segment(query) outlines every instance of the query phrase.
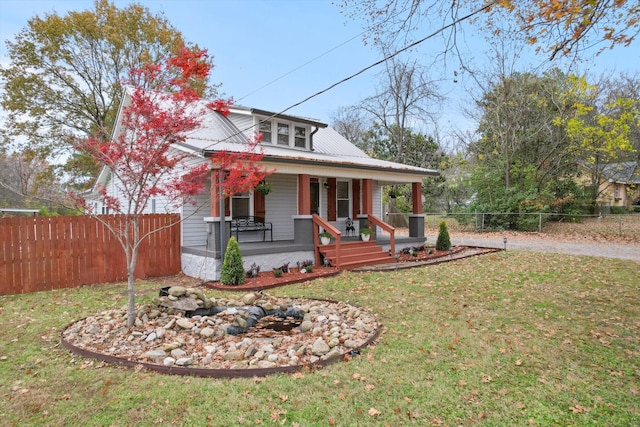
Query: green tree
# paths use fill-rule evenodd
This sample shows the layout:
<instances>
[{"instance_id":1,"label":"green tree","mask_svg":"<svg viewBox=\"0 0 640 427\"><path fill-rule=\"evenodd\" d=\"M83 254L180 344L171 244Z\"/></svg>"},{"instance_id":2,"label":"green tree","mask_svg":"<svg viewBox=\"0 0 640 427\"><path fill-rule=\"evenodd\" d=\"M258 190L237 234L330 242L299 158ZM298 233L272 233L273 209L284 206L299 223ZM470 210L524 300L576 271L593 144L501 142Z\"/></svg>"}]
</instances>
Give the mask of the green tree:
<instances>
[{"instance_id":1,"label":"green tree","mask_svg":"<svg viewBox=\"0 0 640 427\"><path fill-rule=\"evenodd\" d=\"M470 167L469 184L474 189L474 201L470 207L470 211L520 213L557 210L562 211L564 204L581 196L573 187L565 183L574 180L577 171L576 164L564 123L576 114L575 103L584 96L582 85L583 79L567 75L557 70L551 70L539 76L531 73L498 74L478 102L481 115L478 131L480 138L469 146ZM527 216L510 215L501 217L493 216L487 227L526 229L530 227Z\"/></svg>"},{"instance_id":2,"label":"green tree","mask_svg":"<svg viewBox=\"0 0 640 427\"><path fill-rule=\"evenodd\" d=\"M221 283L234 286L243 284L245 279L245 271L243 266L243 262L239 246L239 244L233 236L229 240L225 253L220 278Z\"/></svg>"},{"instance_id":3,"label":"green tree","mask_svg":"<svg viewBox=\"0 0 640 427\"><path fill-rule=\"evenodd\" d=\"M640 113L638 100L623 98L618 98L614 102L604 105L601 111L593 106L580 103L576 104L577 114L566 122L567 133L571 139L573 148L581 162L588 172L589 178L589 195L591 206L595 208L599 195L607 188L599 185L603 180L603 174L608 164L623 161L635 155L636 151L630 140L631 130L640 126Z\"/></svg>"},{"instance_id":4,"label":"green tree","mask_svg":"<svg viewBox=\"0 0 640 427\"><path fill-rule=\"evenodd\" d=\"M110 136L122 95L122 81L129 69L140 69L144 63L158 63L162 58L176 54L184 42L180 33L161 15L154 15L145 7L134 3L121 10L107 0L96 0L94 10L73 11L64 16L52 13L32 18L14 40L6 42L9 64L0 68L3 89L0 102L7 115L2 132L2 145L18 152L24 151L27 147L43 159L64 151L70 153L75 142L90 136L98 136L105 139ZM85 176L94 176L97 172L97 165L76 159L70 171ZM209 96L206 90L208 80L190 82L202 95ZM90 184L85 178L84 185Z\"/></svg>"}]
</instances>

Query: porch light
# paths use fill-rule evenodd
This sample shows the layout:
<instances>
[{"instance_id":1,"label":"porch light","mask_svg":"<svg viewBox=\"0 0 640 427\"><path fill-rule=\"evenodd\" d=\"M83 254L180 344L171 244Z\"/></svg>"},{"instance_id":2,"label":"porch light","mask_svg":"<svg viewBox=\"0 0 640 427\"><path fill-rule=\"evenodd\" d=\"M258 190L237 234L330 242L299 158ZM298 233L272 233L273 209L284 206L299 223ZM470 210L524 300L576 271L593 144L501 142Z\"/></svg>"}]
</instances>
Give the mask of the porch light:
<instances>
[{"instance_id":1,"label":"porch light","mask_svg":"<svg viewBox=\"0 0 640 427\"><path fill-rule=\"evenodd\" d=\"M323 187L325 190L329 189L329 184L326 180L324 183L323 181Z\"/></svg>"}]
</instances>

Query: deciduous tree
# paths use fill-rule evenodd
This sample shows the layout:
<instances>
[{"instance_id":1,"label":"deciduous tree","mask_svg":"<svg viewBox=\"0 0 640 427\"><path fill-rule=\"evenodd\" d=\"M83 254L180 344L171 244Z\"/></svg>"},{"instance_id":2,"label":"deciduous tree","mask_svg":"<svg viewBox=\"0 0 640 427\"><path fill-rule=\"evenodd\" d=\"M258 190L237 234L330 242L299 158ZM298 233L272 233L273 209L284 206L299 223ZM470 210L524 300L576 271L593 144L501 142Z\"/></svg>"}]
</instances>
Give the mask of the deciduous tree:
<instances>
[{"instance_id":1,"label":"deciduous tree","mask_svg":"<svg viewBox=\"0 0 640 427\"><path fill-rule=\"evenodd\" d=\"M375 41L387 45L400 41L406 44L407 40L415 40L414 32L425 27L443 26L469 14L478 22L483 30L496 37L504 37L505 23L513 23L514 35L546 52L551 56L574 54L602 41L603 48L619 45L627 46L632 43L640 30L640 7L637 0L536 0L530 1L500 0L489 2L474 0L455 1L429 0L395 0L384 2L376 0L344 0L339 4L348 16L359 19L364 16L371 30L365 33ZM460 25L454 25L444 36L444 48L454 48Z\"/></svg>"},{"instance_id":2,"label":"deciduous tree","mask_svg":"<svg viewBox=\"0 0 640 427\"><path fill-rule=\"evenodd\" d=\"M94 10L73 11L64 16L52 13L32 18L14 40L6 42L9 64L0 68L2 83L1 105L7 115L2 132L2 144L14 151L30 150L42 159L62 153L67 154L78 146L73 141L91 136L104 140L110 137L122 94L122 82L130 68L141 68L144 63L154 63L171 54L175 55L184 44L181 34L161 15L154 15L145 7L135 3L119 10L110 0L96 0ZM76 159L69 171L84 178L77 183L86 186L92 183L86 176L95 176L97 171L91 162ZM189 84L202 95L207 95L208 77L191 79Z\"/></svg>"},{"instance_id":3,"label":"deciduous tree","mask_svg":"<svg viewBox=\"0 0 640 427\"><path fill-rule=\"evenodd\" d=\"M210 70L207 53L183 48L177 55L157 64L148 64L138 69L132 69L130 82L137 82L138 86L132 88L122 110L117 132L112 139L104 140L99 136L80 141L78 146L91 155L97 162L110 171L120 198L103 188L99 192L99 197L111 212L123 214L122 221L109 229L120 243L126 255L128 283L128 324L132 325L135 320L134 291L134 275L139 245L148 235L141 235L138 225L139 219L153 198L161 198L174 207L178 207L204 189L204 182L213 166L208 162L185 162L189 155L181 151L173 150L174 144L185 141L188 133L201 127L204 117L208 114L228 114L229 101L220 100L211 102L201 100L197 90L190 84L194 79L205 80ZM257 175L257 169L251 169L241 177L230 179L222 191L227 193L239 190L246 191L265 175ZM244 154L223 152L215 156L219 166L234 165L247 159ZM231 171L231 177L238 172ZM253 161L257 156L249 156Z\"/></svg>"}]
</instances>

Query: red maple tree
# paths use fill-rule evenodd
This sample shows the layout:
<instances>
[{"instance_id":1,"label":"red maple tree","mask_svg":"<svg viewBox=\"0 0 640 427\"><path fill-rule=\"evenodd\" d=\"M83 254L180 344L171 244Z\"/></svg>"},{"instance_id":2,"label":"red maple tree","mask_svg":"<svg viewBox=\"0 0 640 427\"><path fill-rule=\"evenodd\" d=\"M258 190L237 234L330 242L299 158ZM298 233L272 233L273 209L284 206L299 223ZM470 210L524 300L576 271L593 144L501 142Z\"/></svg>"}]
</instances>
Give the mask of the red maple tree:
<instances>
[{"instance_id":1,"label":"red maple tree","mask_svg":"<svg viewBox=\"0 0 640 427\"><path fill-rule=\"evenodd\" d=\"M198 91L211 69L206 51L182 48L177 55L159 64L148 64L142 68L129 71L129 82L135 82L135 86L129 88L129 95L121 108L121 118L113 138L107 141L96 138L90 138L79 143L79 148L86 152L111 173L111 178L118 190L119 197L109 194L106 188L100 188L98 197L111 212L124 215L117 226L103 222L121 245L126 255L128 286L128 325L135 323L134 276L139 246L149 234L140 234L138 223L153 198L164 199L169 207L176 209L204 190L207 177L212 165L208 162L196 162L194 167L185 161L191 154L171 149L175 144L185 141L188 133L201 127L204 118L208 113L228 115L231 100L219 100L208 102L201 100ZM260 138L249 140L243 152L222 151L211 157L215 167L228 171L229 177L220 184L225 195L251 190L267 174L258 164L262 158L262 153L257 151ZM85 209L91 208L84 202Z\"/></svg>"}]
</instances>

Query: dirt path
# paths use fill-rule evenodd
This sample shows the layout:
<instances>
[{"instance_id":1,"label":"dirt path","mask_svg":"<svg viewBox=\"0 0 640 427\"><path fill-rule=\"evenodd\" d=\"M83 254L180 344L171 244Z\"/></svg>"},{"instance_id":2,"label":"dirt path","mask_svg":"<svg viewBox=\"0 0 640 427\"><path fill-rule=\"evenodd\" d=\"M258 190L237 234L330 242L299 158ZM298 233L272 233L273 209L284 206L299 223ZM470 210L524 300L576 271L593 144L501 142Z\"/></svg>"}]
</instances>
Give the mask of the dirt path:
<instances>
[{"instance_id":1,"label":"dirt path","mask_svg":"<svg viewBox=\"0 0 640 427\"><path fill-rule=\"evenodd\" d=\"M541 234L525 235L518 233L450 233L452 245L468 245L501 248L505 247L503 238L507 237L506 249L525 250L588 256L595 256L624 259L640 262L640 243L616 243L614 239L607 241L600 241L589 238L571 237L540 235ZM427 235L427 242L436 242L437 235Z\"/></svg>"}]
</instances>

